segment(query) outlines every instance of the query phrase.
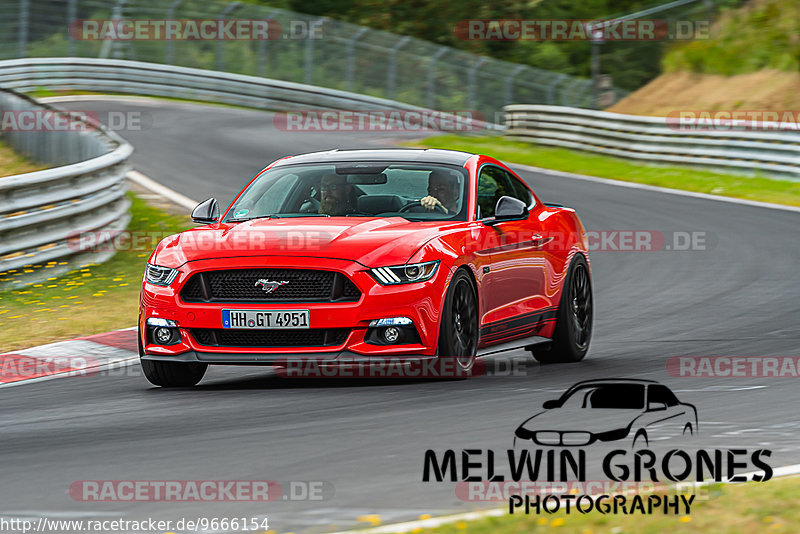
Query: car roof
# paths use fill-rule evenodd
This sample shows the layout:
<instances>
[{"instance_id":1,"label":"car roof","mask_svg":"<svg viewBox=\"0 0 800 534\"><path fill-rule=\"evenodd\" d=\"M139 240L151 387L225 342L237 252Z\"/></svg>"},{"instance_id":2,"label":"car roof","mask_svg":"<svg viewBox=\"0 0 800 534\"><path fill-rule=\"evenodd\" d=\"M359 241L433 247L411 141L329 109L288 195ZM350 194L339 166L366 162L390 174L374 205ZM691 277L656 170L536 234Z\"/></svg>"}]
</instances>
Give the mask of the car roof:
<instances>
[{"instance_id":1,"label":"car roof","mask_svg":"<svg viewBox=\"0 0 800 534\"><path fill-rule=\"evenodd\" d=\"M608 378L606 379L595 379L578 382L571 386L567 391L574 389L581 386L592 385L625 384L632 384L647 385L660 384L656 381L644 379L618 378Z\"/></svg>"},{"instance_id":2,"label":"car roof","mask_svg":"<svg viewBox=\"0 0 800 534\"><path fill-rule=\"evenodd\" d=\"M274 166L291 165L305 163L328 163L358 161L394 161L428 163L439 163L463 166L473 154L459 151L438 149L392 148L388 149L363 149L343 150L337 149L291 156L278 161Z\"/></svg>"}]
</instances>

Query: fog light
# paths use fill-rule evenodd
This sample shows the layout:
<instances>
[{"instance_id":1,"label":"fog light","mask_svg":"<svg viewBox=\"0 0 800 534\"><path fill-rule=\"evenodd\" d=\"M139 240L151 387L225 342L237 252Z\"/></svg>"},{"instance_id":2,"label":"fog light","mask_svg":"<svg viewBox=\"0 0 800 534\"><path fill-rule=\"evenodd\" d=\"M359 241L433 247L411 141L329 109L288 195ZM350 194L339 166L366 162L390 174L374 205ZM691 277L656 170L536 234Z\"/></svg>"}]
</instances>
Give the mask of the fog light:
<instances>
[{"instance_id":1,"label":"fog light","mask_svg":"<svg viewBox=\"0 0 800 534\"><path fill-rule=\"evenodd\" d=\"M384 330L384 339L389 343L395 343L398 339L400 335L399 329L395 327L389 327Z\"/></svg>"},{"instance_id":2,"label":"fog light","mask_svg":"<svg viewBox=\"0 0 800 534\"><path fill-rule=\"evenodd\" d=\"M146 322L148 326L157 327L176 327L178 326L177 322L173 320L156 317L149 317Z\"/></svg>"},{"instance_id":3,"label":"fog light","mask_svg":"<svg viewBox=\"0 0 800 534\"><path fill-rule=\"evenodd\" d=\"M393 317L389 318L385 318L374 320L369 323L369 327L400 326L406 326L413 325L413 321L407 317Z\"/></svg>"},{"instance_id":4,"label":"fog light","mask_svg":"<svg viewBox=\"0 0 800 534\"><path fill-rule=\"evenodd\" d=\"M370 321L367 331L364 339L366 343L376 345L402 345L417 344L421 343L419 335L411 319L407 317L389 317Z\"/></svg>"},{"instance_id":5,"label":"fog light","mask_svg":"<svg viewBox=\"0 0 800 534\"><path fill-rule=\"evenodd\" d=\"M163 327L159 327L155 329L154 334L155 339L158 344L165 345L170 343L172 339L173 334L170 328Z\"/></svg>"}]
</instances>

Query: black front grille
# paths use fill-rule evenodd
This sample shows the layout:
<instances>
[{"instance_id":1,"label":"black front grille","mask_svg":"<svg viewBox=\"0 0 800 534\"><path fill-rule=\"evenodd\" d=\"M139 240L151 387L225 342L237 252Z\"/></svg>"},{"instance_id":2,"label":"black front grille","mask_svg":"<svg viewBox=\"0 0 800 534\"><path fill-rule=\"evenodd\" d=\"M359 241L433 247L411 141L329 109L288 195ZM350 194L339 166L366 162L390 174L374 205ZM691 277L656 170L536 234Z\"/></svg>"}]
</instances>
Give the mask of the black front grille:
<instances>
[{"instance_id":1,"label":"black front grille","mask_svg":"<svg viewBox=\"0 0 800 534\"><path fill-rule=\"evenodd\" d=\"M344 275L335 271L288 269L232 269L197 273L190 278L181 291L181 298L186 302L356 302L360 297L362 292ZM271 291L267 291L276 284L280 284Z\"/></svg>"},{"instance_id":2,"label":"black front grille","mask_svg":"<svg viewBox=\"0 0 800 534\"><path fill-rule=\"evenodd\" d=\"M337 346L342 345L346 340L351 330L347 328L331 328L327 329L268 330L214 329L191 329L191 334L200 345L227 347L251 347L268 348L291 347L314 347Z\"/></svg>"}]
</instances>

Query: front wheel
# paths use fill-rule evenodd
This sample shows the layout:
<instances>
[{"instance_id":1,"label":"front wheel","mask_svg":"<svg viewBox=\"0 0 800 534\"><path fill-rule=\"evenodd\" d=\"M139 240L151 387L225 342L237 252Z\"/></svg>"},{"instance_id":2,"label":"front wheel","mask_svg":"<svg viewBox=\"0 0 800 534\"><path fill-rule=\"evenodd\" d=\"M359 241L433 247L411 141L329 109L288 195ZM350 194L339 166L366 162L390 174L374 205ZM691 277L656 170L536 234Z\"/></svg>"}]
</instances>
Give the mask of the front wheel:
<instances>
[{"instance_id":1,"label":"front wheel","mask_svg":"<svg viewBox=\"0 0 800 534\"><path fill-rule=\"evenodd\" d=\"M166 362L141 359L144 353L141 335L141 330L139 327L138 338L138 347L142 371L149 382L154 385L164 387L192 387L201 381L207 369L207 364L191 362Z\"/></svg>"},{"instance_id":2,"label":"front wheel","mask_svg":"<svg viewBox=\"0 0 800 534\"><path fill-rule=\"evenodd\" d=\"M475 287L467 273L462 270L458 270L452 279L445 298L442 314L438 349L437 353L440 359L453 359L460 373L472 370L476 357L478 340L478 305Z\"/></svg>"},{"instance_id":3,"label":"front wheel","mask_svg":"<svg viewBox=\"0 0 800 534\"><path fill-rule=\"evenodd\" d=\"M542 363L558 363L577 362L583 359L588 350L592 334L593 314L593 297L588 265L583 255L577 254L572 261L564 285L557 315L557 321L554 336L551 343L545 346L534 348L532 352L535 358Z\"/></svg>"},{"instance_id":4,"label":"front wheel","mask_svg":"<svg viewBox=\"0 0 800 534\"><path fill-rule=\"evenodd\" d=\"M148 381L154 385L164 387L191 387L200 382L206 372L207 364L188 362L170 362L147 360L140 360L143 372Z\"/></svg>"}]
</instances>

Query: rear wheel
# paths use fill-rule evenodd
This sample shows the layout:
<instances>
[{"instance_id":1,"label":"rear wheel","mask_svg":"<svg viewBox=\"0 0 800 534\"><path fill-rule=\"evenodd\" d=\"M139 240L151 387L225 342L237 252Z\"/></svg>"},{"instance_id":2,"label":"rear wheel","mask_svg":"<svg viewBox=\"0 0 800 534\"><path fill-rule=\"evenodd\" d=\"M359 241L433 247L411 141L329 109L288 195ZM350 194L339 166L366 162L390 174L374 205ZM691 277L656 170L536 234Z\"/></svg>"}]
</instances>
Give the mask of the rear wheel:
<instances>
[{"instance_id":1,"label":"rear wheel","mask_svg":"<svg viewBox=\"0 0 800 534\"><path fill-rule=\"evenodd\" d=\"M477 297L475 288L468 274L462 270L458 270L452 279L445 298L442 314L438 349L437 354L441 360L452 359L460 372L466 372L472 369L476 358L478 339L478 322Z\"/></svg>"},{"instance_id":2,"label":"rear wheel","mask_svg":"<svg viewBox=\"0 0 800 534\"><path fill-rule=\"evenodd\" d=\"M588 265L583 255L578 254L572 260L564 286L557 314L557 321L554 335L551 343L540 346L536 346L531 350L534 356L540 363L558 363L577 362L583 359L587 351L591 340L593 319L593 297Z\"/></svg>"},{"instance_id":3,"label":"rear wheel","mask_svg":"<svg viewBox=\"0 0 800 534\"><path fill-rule=\"evenodd\" d=\"M138 329L138 346L140 358L140 362L144 375L151 384L163 387L192 387L201 381L207 369L207 364L191 362L166 362L141 359L144 353L141 335L141 329Z\"/></svg>"}]
</instances>

